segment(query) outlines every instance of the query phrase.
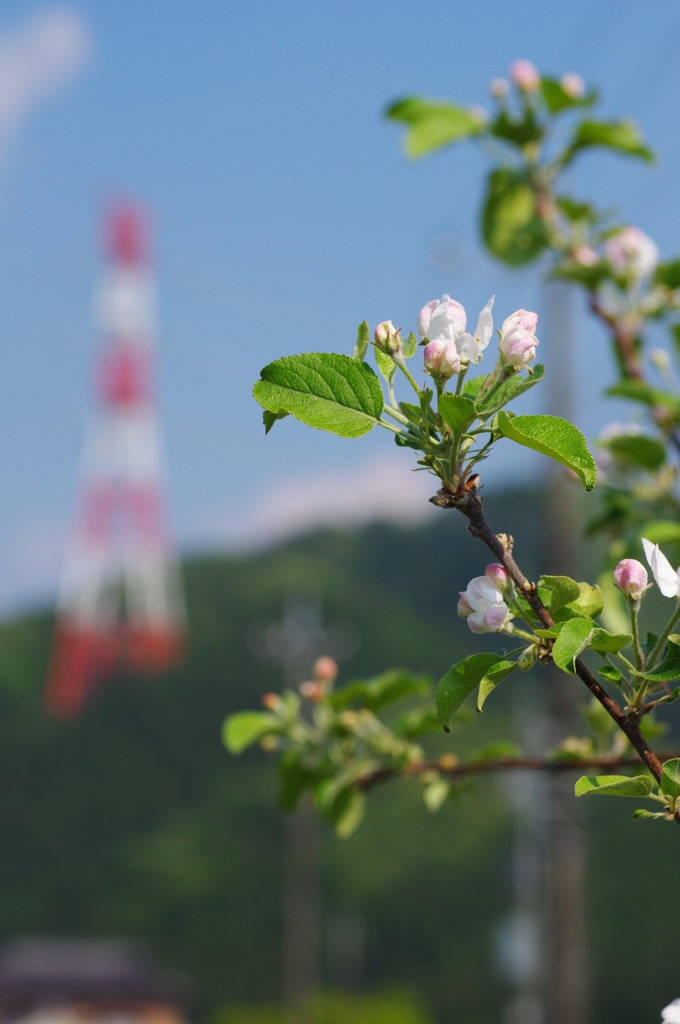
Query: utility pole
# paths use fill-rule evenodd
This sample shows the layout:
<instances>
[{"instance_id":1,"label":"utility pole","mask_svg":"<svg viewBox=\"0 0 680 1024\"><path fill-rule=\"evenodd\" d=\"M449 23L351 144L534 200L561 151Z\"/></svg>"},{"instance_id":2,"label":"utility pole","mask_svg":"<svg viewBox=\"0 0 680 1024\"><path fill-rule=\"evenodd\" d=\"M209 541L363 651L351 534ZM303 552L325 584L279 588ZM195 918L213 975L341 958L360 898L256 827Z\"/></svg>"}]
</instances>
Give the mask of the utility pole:
<instances>
[{"instance_id":1,"label":"utility pole","mask_svg":"<svg viewBox=\"0 0 680 1024\"><path fill-rule=\"evenodd\" d=\"M284 1010L289 1024L316 1024L317 1016L313 997L320 991L319 958L321 928L320 887L320 833L318 819L310 801L303 798L294 814L287 815L284 825L284 873L282 971ZM248 630L247 642L254 655L282 664L287 688L296 689L301 682L310 677L315 660L322 654L329 654L337 659L350 656L359 648L360 636L356 627L348 623L338 623L323 627L321 604L317 596L293 595L286 599L283 618L280 622L268 621L254 622Z\"/></svg>"}]
</instances>

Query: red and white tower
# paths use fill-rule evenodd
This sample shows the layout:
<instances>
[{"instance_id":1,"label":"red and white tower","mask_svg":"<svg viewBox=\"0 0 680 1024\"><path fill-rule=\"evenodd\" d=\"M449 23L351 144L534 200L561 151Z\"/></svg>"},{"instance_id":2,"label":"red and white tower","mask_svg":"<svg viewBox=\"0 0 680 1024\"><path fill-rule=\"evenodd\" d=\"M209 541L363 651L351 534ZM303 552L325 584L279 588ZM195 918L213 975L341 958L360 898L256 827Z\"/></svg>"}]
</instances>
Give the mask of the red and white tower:
<instances>
[{"instance_id":1,"label":"red and white tower","mask_svg":"<svg viewBox=\"0 0 680 1024\"><path fill-rule=\"evenodd\" d=\"M167 543L163 522L163 456L153 390L155 343L154 290L150 263L148 225L140 211L128 205L117 207L105 221L106 268L95 299L95 315L104 343L98 362L96 377L98 414L86 438L81 469L82 493L66 555L58 600L57 617L44 700L47 711L62 718L77 714L89 694L117 667L152 673L165 669L181 655L185 642L185 614L178 563Z\"/></svg>"}]
</instances>

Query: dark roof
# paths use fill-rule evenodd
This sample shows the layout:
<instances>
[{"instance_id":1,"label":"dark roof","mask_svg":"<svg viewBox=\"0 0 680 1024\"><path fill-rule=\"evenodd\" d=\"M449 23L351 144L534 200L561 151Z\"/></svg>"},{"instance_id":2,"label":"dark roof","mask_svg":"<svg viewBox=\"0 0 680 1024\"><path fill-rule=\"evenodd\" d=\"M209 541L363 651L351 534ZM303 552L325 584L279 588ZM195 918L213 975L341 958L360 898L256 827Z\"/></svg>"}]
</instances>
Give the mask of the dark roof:
<instances>
[{"instance_id":1,"label":"dark roof","mask_svg":"<svg viewBox=\"0 0 680 1024\"><path fill-rule=\"evenodd\" d=\"M193 986L185 976L163 974L150 956L134 943L114 940L27 939L11 942L0 949L0 1011L3 1016L24 1012L37 1005L76 1001L109 1004L136 1004L163 1003L182 1008L192 1000Z\"/></svg>"}]
</instances>

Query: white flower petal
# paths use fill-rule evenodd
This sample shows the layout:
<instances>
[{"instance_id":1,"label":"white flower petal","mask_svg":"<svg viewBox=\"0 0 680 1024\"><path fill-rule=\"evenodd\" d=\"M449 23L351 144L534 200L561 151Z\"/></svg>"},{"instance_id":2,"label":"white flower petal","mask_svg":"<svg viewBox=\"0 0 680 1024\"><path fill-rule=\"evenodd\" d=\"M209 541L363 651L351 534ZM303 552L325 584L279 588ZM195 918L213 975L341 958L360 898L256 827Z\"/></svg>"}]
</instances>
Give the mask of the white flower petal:
<instances>
[{"instance_id":1,"label":"white flower petal","mask_svg":"<svg viewBox=\"0 0 680 1024\"><path fill-rule=\"evenodd\" d=\"M480 351L483 351L488 345L493 333L493 323L492 310L495 296L492 296L480 313L474 335L478 342Z\"/></svg>"},{"instance_id":2,"label":"white flower petal","mask_svg":"<svg viewBox=\"0 0 680 1024\"><path fill-rule=\"evenodd\" d=\"M461 362L466 363L472 362L476 364L481 357L481 349L474 337L466 332L457 336L455 340L456 348Z\"/></svg>"},{"instance_id":3,"label":"white flower petal","mask_svg":"<svg viewBox=\"0 0 680 1024\"><path fill-rule=\"evenodd\" d=\"M680 595L680 578L660 549L658 545L653 545L644 537L642 541L646 557L658 586L663 595L670 598Z\"/></svg>"},{"instance_id":4,"label":"white flower petal","mask_svg":"<svg viewBox=\"0 0 680 1024\"><path fill-rule=\"evenodd\" d=\"M468 585L467 590L467 598L471 606L477 611L483 611L495 604L503 604L503 597L500 590L493 580L485 576L480 576L472 579Z\"/></svg>"}]
</instances>

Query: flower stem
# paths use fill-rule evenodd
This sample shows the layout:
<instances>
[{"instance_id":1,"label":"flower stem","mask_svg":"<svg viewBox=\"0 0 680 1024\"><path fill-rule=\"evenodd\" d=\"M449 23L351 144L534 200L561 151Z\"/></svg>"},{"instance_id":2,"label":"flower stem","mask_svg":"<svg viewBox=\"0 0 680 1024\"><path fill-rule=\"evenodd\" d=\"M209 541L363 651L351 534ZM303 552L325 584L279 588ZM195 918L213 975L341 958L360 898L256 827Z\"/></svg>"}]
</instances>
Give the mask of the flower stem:
<instances>
[{"instance_id":1,"label":"flower stem","mask_svg":"<svg viewBox=\"0 0 680 1024\"><path fill-rule=\"evenodd\" d=\"M459 372L458 377L455 393L457 396L461 394L463 383L469 367L469 364Z\"/></svg>"},{"instance_id":2,"label":"flower stem","mask_svg":"<svg viewBox=\"0 0 680 1024\"><path fill-rule=\"evenodd\" d=\"M639 639L638 616L639 606L638 602L631 601L630 606L631 627L633 636L633 643L637 669L643 671L644 665Z\"/></svg>"},{"instance_id":3,"label":"flower stem","mask_svg":"<svg viewBox=\"0 0 680 1024\"><path fill-rule=\"evenodd\" d=\"M666 641L673 627L680 617L680 599L679 597L677 607L653 649L650 653L647 663L649 668L655 667L656 663Z\"/></svg>"}]
</instances>

